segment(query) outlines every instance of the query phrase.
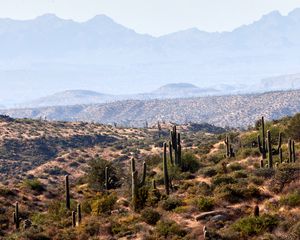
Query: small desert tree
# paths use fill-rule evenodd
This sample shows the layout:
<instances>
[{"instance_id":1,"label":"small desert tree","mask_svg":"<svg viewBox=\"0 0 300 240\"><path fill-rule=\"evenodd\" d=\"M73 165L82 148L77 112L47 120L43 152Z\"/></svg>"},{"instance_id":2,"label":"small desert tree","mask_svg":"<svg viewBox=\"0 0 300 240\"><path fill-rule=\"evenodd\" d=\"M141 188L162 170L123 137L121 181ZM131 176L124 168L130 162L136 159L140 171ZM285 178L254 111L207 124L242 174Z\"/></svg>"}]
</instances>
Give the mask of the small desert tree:
<instances>
[{"instance_id":1,"label":"small desert tree","mask_svg":"<svg viewBox=\"0 0 300 240\"><path fill-rule=\"evenodd\" d=\"M120 174L117 170L117 166L113 163L102 159L100 158L96 158L98 159L93 159L89 161L87 170L86 175L88 182L89 186L93 189L97 191L102 191L107 188L106 187L105 170L107 166L108 169L108 180L109 188L115 188L119 186L120 186Z\"/></svg>"},{"instance_id":2,"label":"small desert tree","mask_svg":"<svg viewBox=\"0 0 300 240\"><path fill-rule=\"evenodd\" d=\"M300 112L290 119L287 129L287 136L288 136L295 140L300 140Z\"/></svg>"}]
</instances>

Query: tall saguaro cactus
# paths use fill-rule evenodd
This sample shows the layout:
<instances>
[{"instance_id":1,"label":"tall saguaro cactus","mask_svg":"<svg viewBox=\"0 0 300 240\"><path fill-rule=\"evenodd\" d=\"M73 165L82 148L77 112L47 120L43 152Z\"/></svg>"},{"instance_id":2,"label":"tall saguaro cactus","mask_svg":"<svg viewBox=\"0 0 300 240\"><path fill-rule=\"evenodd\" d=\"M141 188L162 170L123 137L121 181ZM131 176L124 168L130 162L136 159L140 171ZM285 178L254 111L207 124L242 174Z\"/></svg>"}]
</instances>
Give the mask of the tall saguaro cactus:
<instances>
[{"instance_id":1,"label":"tall saguaro cactus","mask_svg":"<svg viewBox=\"0 0 300 240\"><path fill-rule=\"evenodd\" d=\"M109 168L107 167L105 167L105 186L106 190L109 190Z\"/></svg>"},{"instance_id":2,"label":"tall saguaro cactus","mask_svg":"<svg viewBox=\"0 0 300 240\"><path fill-rule=\"evenodd\" d=\"M74 211L72 211L72 226L75 227L76 227L76 212Z\"/></svg>"},{"instance_id":3,"label":"tall saguaro cactus","mask_svg":"<svg viewBox=\"0 0 300 240\"><path fill-rule=\"evenodd\" d=\"M15 211L13 213L13 218L16 229L18 230L20 226L20 222L19 211L19 205L17 201L15 204Z\"/></svg>"},{"instance_id":4,"label":"tall saguaro cactus","mask_svg":"<svg viewBox=\"0 0 300 240\"><path fill-rule=\"evenodd\" d=\"M268 166L269 168L273 168L273 160L272 151L271 136L270 130L267 131L267 135L268 151Z\"/></svg>"},{"instance_id":5,"label":"tall saguaro cactus","mask_svg":"<svg viewBox=\"0 0 300 240\"><path fill-rule=\"evenodd\" d=\"M295 142L293 139L292 144L292 148L293 154L292 155L294 164L296 161L296 155L295 146Z\"/></svg>"},{"instance_id":6,"label":"tall saguaro cactus","mask_svg":"<svg viewBox=\"0 0 300 240\"><path fill-rule=\"evenodd\" d=\"M179 166L181 165L181 137L180 133L177 132L177 130L176 126L173 126L173 130L170 132L171 144L169 142L170 161L173 166L172 148L174 150L174 154L175 156L174 161L174 165ZM172 146L171 148L170 145Z\"/></svg>"},{"instance_id":7,"label":"tall saguaro cactus","mask_svg":"<svg viewBox=\"0 0 300 240\"><path fill-rule=\"evenodd\" d=\"M133 158L131 158L131 172L133 173L135 170L135 159Z\"/></svg>"},{"instance_id":8,"label":"tall saguaro cactus","mask_svg":"<svg viewBox=\"0 0 300 240\"><path fill-rule=\"evenodd\" d=\"M280 163L283 163L283 155L282 148L280 148L279 151L279 155Z\"/></svg>"},{"instance_id":9,"label":"tall saguaro cactus","mask_svg":"<svg viewBox=\"0 0 300 240\"><path fill-rule=\"evenodd\" d=\"M224 141L226 148L226 157L228 158L235 157L235 155L232 145L230 143L229 137L227 134L226 137Z\"/></svg>"},{"instance_id":10,"label":"tall saguaro cactus","mask_svg":"<svg viewBox=\"0 0 300 240\"><path fill-rule=\"evenodd\" d=\"M173 158L172 144L170 140L169 142L169 152L170 162L173 166L174 165Z\"/></svg>"},{"instance_id":11,"label":"tall saguaro cactus","mask_svg":"<svg viewBox=\"0 0 300 240\"><path fill-rule=\"evenodd\" d=\"M226 137L224 141L226 148L226 157L229 157L230 151L229 147L230 149L229 144L229 138L227 134Z\"/></svg>"},{"instance_id":12,"label":"tall saguaro cactus","mask_svg":"<svg viewBox=\"0 0 300 240\"><path fill-rule=\"evenodd\" d=\"M138 182L138 173L135 166L135 160L133 157L131 160L131 170L132 188L131 186L132 194L132 203L133 209L135 212L138 208L139 188L144 186L146 182L147 165L145 161L143 163L143 171L142 178L140 182Z\"/></svg>"},{"instance_id":13,"label":"tall saguaro cactus","mask_svg":"<svg viewBox=\"0 0 300 240\"><path fill-rule=\"evenodd\" d=\"M289 139L288 144L288 155L289 153L288 162L291 163L295 163L296 161L295 143L295 141L293 140Z\"/></svg>"},{"instance_id":14,"label":"tall saguaro cactus","mask_svg":"<svg viewBox=\"0 0 300 240\"><path fill-rule=\"evenodd\" d=\"M82 219L81 210L81 204L78 204L77 207L77 224L80 225Z\"/></svg>"},{"instance_id":15,"label":"tall saguaro cactus","mask_svg":"<svg viewBox=\"0 0 300 240\"><path fill-rule=\"evenodd\" d=\"M276 154L280 154L280 151L282 143L282 134L280 131L278 138L278 145L276 150Z\"/></svg>"},{"instance_id":16,"label":"tall saguaro cactus","mask_svg":"<svg viewBox=\"0 0 300 240\"><path fill-rule=\"evenodd\" d=\"M174 150L175 157L174 161L175 165L178 165L178 151L177 144L178 146L177 142L178 144L177 138L178 134L177 136L177 130L176 126L173 126L173 131L172 129L170 136L171 134L171 138L172 146Z\"/></svg>"},{"instance_id":17,"label":"tall saguaro cactus","mask_svg":"<svg viewBox=\"0 0 300 240\"><path fill-rule=\"evenodd\" d=\"M145 185L146 180L147 166L146 162L144 160L143 165L143 172L141 184L142 186Z\"/></svg>"},{"instance_id":18,"label":"tall saguaro cactus","mask_svg":"<svg viewBox=\"0 0 300 240\"><path fill-rule=\"evenodd\" d=\"M292 145L292 141L290 138L288 141L288 153L289 157L288 158L288 162L291 162L289 163L293 162L293 152Z\"/></svg>"},{"instance_id":19,"label":"tall saguaro cactus","mask_svg":"<svg viewBox=\"0 0 300 240\"><path fill-rule=\"evenodd\" d=\"M265 136L265 127L264 118L263 116L261 120L262 134L262 140L259 134L257 138L258 141L259 149L259 150L262 156L262 159L266 159L267 153L266 143Z\"/></svg>"},{"instance_id":20,"label":"tall saguaro cactus","mask_svg":"<svg viewBox=\"0 0 300 240\"><path fill-rule=\"evenodd\" d=\"M70 209L70 196L69 181L69 177L67 174L65 177L65 189L66 203L66 207L69 211Z\"/></svg>"},{"instance_id":21,"label":"tall saguaro cactus","mask_svg":"<svg viewBox=\"0 0 300 240\"><path fill-rule=\"evenodd\" d=\"M163 155L163 164L164 180L165 190L167 195L169 195L170 191L169 188L170 190L170 185L168 171L167 159L167 155L166 151L167 145L165 142L163 145L164 150Z\"/></svg>"},{"instance_id":22,"label":"tall saguaro cactus","mask_svg":"<svg viewBox=\"0 0 300 240\"><path fill-rule=\"evenodd\" d=\"M137 171L133 171L135 172L132 172L132 202L133 210L136 211L137 209L138 192L137 179Z\"/></svg>"}]
</instances>

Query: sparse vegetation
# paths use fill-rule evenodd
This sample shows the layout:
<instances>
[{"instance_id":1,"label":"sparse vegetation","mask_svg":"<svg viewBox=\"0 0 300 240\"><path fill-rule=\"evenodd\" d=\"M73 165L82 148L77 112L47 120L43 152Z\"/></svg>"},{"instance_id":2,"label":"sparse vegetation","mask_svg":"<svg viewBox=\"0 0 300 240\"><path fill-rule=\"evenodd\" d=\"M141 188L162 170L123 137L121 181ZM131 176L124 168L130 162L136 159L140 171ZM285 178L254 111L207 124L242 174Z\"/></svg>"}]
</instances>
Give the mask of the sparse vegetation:
<instances>
[{"instance_id":1,"label":"sparse vegetation","mask_svg":"<svg viewBox=\"0 0 300 240\"><path fill-rule=\"evenodd\" d=\"M291 141L288 129L294 118L287 118L273 122L265 122L265 139L270 133L273 167L269 167L270 162L267 143L266 150L266 157L261 165L262 156L257 139L258 133L262 135L261 120L257 122L257 126L244 131L233 130L225 132L215 128L210 129L216 133L206 133L198 129L198 125L175 126L160 121L159 137L157 127L139 128L123 128L90 123L45 122L27 119L17 120L0 117L0 130L5 133L5 137L0 138L0 150L2 161L0 176L2 183L0 187L0 235L5 239L94 239L106 239L197 239L204 234L202 230L204 226L208 239L283 239L287 236L294 240L299 239L300 200L299 187L299 143ZM280 144L279 132L282 132Z\"/></svg>"}]
</instances>

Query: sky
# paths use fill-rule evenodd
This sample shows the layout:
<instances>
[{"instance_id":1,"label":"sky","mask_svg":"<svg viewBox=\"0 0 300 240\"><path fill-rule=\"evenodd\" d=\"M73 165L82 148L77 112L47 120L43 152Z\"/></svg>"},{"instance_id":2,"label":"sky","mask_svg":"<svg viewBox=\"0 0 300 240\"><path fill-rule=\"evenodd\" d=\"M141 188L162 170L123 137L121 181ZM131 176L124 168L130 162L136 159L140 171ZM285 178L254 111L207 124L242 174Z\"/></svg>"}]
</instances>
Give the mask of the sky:
<instances>
[{"instance_id":1,"label":"sky","mask_svg":"<svg viewBox=\"0 0 300 240\"><path fill-rule=\"evenodd\" d=\"M52 13L62 18L78 21L85 21L99 14L104 14L112 18L117 22L125 26L133 29L139 33L146 33L154 36L158 36L185 29L196 27L201 30L210 32L221 31L230 31L244 24L249 24L256 20L260 19L262 15L266 14L277 9L283 15L300 6L300 0L0 0L0 18L25 19L31 19L46 13Z\"/></svg>"}]
</instances>

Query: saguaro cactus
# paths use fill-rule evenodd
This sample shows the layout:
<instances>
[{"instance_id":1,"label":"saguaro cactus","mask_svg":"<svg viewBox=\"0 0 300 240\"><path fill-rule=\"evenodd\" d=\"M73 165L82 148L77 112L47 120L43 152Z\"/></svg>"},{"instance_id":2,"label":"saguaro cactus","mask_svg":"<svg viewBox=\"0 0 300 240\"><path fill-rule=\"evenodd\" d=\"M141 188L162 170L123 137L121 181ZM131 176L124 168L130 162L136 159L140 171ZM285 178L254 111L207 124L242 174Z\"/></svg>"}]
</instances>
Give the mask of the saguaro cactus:
<instances>
[{"instance_id":1,"label":"saguaro cactus","mask_svg":"<svg viewBox=\"0 0 300 240\"><path fill-rule=\"evenodd\" d=\"M257 204L254 208L254 215L255 217L259 217L260 213L259 215L260 210L258 205Z\"/></svg>"},{"instance_id":2,"label":"saguaro cactus","mask_svg":"<svg viewBox=\"0 0 300 240\"><path fill-rule=\"evenodd\" d=\"M107 166L105 169L105 184L106 190L109 190L109 169Z\"/></svg>"},{"instance_id":3,"label":"saguaro cactus","mask_svg":"<svg viewBox=\"0 0 300 240\"><path fill-rule=\"evenodd\" d=\"M264 160L262 158L260 161L260 167L263 168L264 168Z\"/></svg>"},{"instance_id":4,"label":"saguaro cactus","mask_svg":"<svg viewBox=\"0 0 300 240\"><path fill-rule=\"evenodd\" d=\"M15 204L15 210L13 214L13 218L16 229L18 230L20 226L20 222L19 211L19 205L17 201Z\"/></svg>"},{"instance_id":5,"label":"saguaro cactus","mask_svg":"<svg viewBox=\"0 0 300 240\"><path fill-rule=\"evenodd\" d=\"M156 190L157 189L156 186L156 182L153 178L152 185L153 189Z\"/></svg>"},{"instance_id":6,"label":"saguaro cactus","mask_svg":"<svg viewBox=\"0 0 300 240\"><path fill-rule=\"evenodd\" d=\"M169 142L169 150L170 162L173 166L174 165L173 158L172 144L170 140Z\"/></svg>"},{"instance_id":7,"label":"saguaro cactus","mask_svg":"<svg viewBox=\"0 0 300 240\"><path fill-rule=\"evenodd\" d=\"M74 211L72 211L72 226L75 227L76 227L76 212Z\"/></svg>"},{"instance_id":8,"label":"saguaro cactus","mask_svg":"<svg viewBox=\"0 0 300 240\"><path fill-rule=\"evenodd\" d=\"M258 141L259 149L263 159L266 159L267 150L266 146L265 135L265 129L264 118L263 116L261 120L262 134L262 139L261 139L259 134L257 138Z\"/></svg>"},{"instance_id":9,"label":"saguaro cactus","mask_svg":"<svg viewBox=\"0 0 300 240\"><path fill-rule=\"evenodd\" d=\"M145 161L143 163L143 173L141 181L138 184L138 173L135 166L135 161L133 157L131 160L131 169L132 187L132 205L135 212L138 208L138 197L139 188L144 186L146 182L147 165Z\"/></svg>"},{"instance_id":10,"label":"saguaro cactus","mask_svg":"<svg viewBox=\"0 0 300 240\"><path fill-rule=\"evenodd\" d=\"M294 164L296 161L296 157L295 146L295 142L293 139L292 144L292 150L293 154L292 152L292 157Z\"/></svg>"},{"instance_id":11,"label":"saguaro cactus","mask_svg":"<svg viewBox=\"0 0 300 240\"><path fill-rule=\"evenodd\" d=\"M178 165L178 156L177 141L177 133L176 126L173 127L173 131L171 131L171 134L172 146L174 150L175 159L174 160L175 165Z\"/></svg>"},{"instance_id":12,"label":"saguaro cactus","mask_svg":"<svg viewBox=\"0 0 300 240\"><path fill-rule=\"evenodd\" d=\"M273 160L272 151L271 136L270 130L267 131L267 135L268 151L268 166L269 168L273 168Z\"/></svg>"},{"instance_id":13,"label":"saguaro cactus","mask_svg":"<svg viewBox=\"0 0 300 240\"><path fill-rule=\"evenodd\" d=\"M283 155L282 148L280 148L279 151L279 155L280 163L283 163Z\"/></svg>"},{"instance_id":14,"label":"saguaro cactus","mask_svg":"<svg viewBox=\"0 0 300 240\"><path fill-rule=\"evenodd\" d=\"M137 172L135 171L133 172L132 173L132 200L133 210L136 211L137 209L138 192L137 179Z\"/></svg>"},{"instance_id":15,"label":"saguaro cactus","mask_svg":"<svg viewBox=\"0 0 300 240\"><path fill-rule=\"evenodd\" d=\"M70 197L69 182L69 177L67 174L65 177L65 187L66 203L66 208L70 210Z\"/></svg>"},{"instance_id":16,"label":"saguaro cactus","mask_svg":"<svg viewBox=\"0 0 300 240\"><path fill-rule=\"evenodd\" d=\"M131 172L133 173L135 170L135 159L133 158L131 158Z\"/></svg>"},{"instance_id":17,"label":"saguaro cactus","mask_svg":"<svg viewBox=\"0 0 300 240\"><path fill-rule=\"evenodd\" d=\"M178 155L177 153L178 157L178 165L181 166L182 164L182 150L181 145L178 145L177 149L178 147Z\"/></svg>"},{"instance_id":18,"label":"saguaro cactus","mask_svg":"<svg viewBox=\"0 0 300 240\"><path fill-rule=\"evenodd\" d=\"M228 158L235 157L235 155L232 145L230 143L229 137L227 134L226 137L224 141L226 148L226 157Z\"/></svg>"},{"instance_id":19,"label":"saguaro cactus","mask_svg":"<svg viewBox=\"0 0 300 240\"><path fill-rule=\"evenodd\" d=\"M146 179L147 166L145 160L143 163L143 172L141 184L142 186L145 185Z\"/></svg>"},{"instance_id":20,"label":"saguaro cactus","mask_svg":"<svg viewBox=\"0 0 300 240\"><path fill-rule=\"evenodd\" d=\"M289 157L288 158L288 162L291 162L289 163L293 162L293 154L292 145L292 141L290 138L288 141L288 153Z\"/></svg>"},{"instance_id":21,"label":"saguaro cactus","mask_svg":"<svg viewBox=\"0 0 300 240\"><path fill-rule=\"evenodd\" d=\"M229 140L229 138L227 134L226 137L224 141L226 148L226 157L229 157L230 153Z\"/></svg>"},{"instance_id":22,"label":"saguaro cactus","mask_svg":"<svg viewBox=\"0 0 300 240\"><path fill-rule=\"evenodd\" d=\"M159 139L161 136L161 131L162 129L159 121L157 122L158 134Z\"/></svg>"},{"instance_id":23,"label":"saguaro cactus","mask_svg":"<svg viewBox=\"0 0 300 240\"><path fill-rule=\"evenodd\" d=\"M181 164L181 137L180 133L177 133L177 131L176 126L173 126L173 129L170 134L171 139L171 143L172 147L171 148L169 144L170 152L170 161L173 166L172 150L173 148L175 157L174 161L174 165L180 166Z\"/></svg>"},{"instance_id":24,"label":"saguaro cactus","mask_svg":"<svg viewBox=\"0 0 300 240\"><path fill-rule=\"evenodd\" d=\"M279 133L278 140L278 145L276 150L276 154L280 154L280 151L282 143L282 133Z\"/></svg>"},{"instance_id":25,"label":"saguaro cactus","mask_svg":"<svg viewBox=\"0 0 300 240\"><path fill-rule=\"evenodd\" d=\"M81 204L78 204L77 207L77 224L80 225L82 219L81 210Z\"/></svg>"},{"instance_id":26,"label":"saguaro cactus","mask_svg":"<svg viewBox=\"0 0 300 240\"><path fill-rule=\"evenodd\" d=\"M169 187L170 189L169 183L170 185L168 171L167 159L167 155L166 151L167 145L168 144L164 143L163 148L164 148L163 159L163 164L164 180L165 190L167 195L169 195Z\"/></svg>"}]
</instances>

